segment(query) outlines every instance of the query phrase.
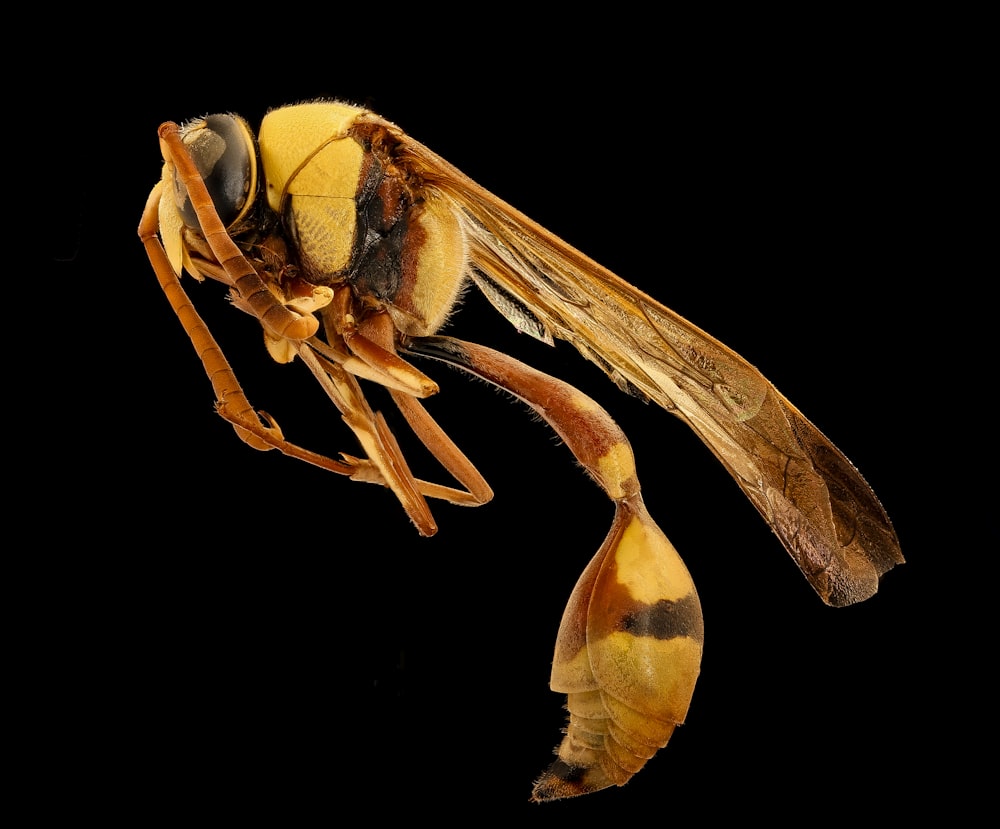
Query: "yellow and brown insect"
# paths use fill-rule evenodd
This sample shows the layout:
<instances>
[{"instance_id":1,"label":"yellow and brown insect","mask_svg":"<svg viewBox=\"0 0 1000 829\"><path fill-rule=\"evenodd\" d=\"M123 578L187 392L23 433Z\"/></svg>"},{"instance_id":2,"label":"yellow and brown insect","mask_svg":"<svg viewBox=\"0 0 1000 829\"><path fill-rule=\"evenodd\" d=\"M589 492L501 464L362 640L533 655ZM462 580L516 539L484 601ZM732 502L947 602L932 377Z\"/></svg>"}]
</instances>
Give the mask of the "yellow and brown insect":
<instances>
[{"instance_id":1,"label":"yellow and brown insect","mask_svg":"<svg viewBox=\"0 0 1000 829\"><path fill-rule=\"evenodd\" d=\"M656 402L689 425L719 458L774 531L824 602L843 607L875 594L881 575L903 560L891 523L873 492L848 460L754 368L731 350L536 224L376 114L344 103L322 101L276 109L264 118L257 139L242 118L227 114L159 128L164 174L149 196L139 232L158 279L205 366L215 391L218 411L254 449L274 449L342 475L391 488L422 535L437 532L427 498L479 506L493 497L489 484L418 402L438 391L437 383L406 359L412 355L443 361L499 386L527 403L551 425L616 506L611 532L580 578L565 609L555 649L550 688L568 696L569 724L555 761L534 786L537 801L568 797L626 783L683 723L700 669L703 629L699 599L684 563L644 507L628 440L603 408L574 388L491 348L437 335L470 280L517 329L548 343L564 338L604 370L621 389ZM178 278L182 271L226 284L235 307L259 319L269 353L281 364L300 358L325 391L361 444L362 455L323 456L288 441L272 417L254 410L215 340L194 309ZM384 385L414 432L459 484L448 486L414 478L383 415L369 406L358 380Z\"/></svg>"}]
</instances>

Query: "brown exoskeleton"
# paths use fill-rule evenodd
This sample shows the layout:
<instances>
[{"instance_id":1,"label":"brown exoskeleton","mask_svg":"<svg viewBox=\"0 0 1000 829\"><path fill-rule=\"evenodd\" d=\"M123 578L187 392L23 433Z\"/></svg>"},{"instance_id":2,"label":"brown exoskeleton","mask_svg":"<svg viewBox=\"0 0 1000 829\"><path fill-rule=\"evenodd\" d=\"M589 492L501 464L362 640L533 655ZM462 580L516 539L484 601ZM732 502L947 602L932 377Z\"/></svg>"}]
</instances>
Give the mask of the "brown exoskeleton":
<instances>
[{"instance_id":1,"label":"brown exoskeleton","mask_svg":"<svg viewBox=\"0 0 1000 829\"><path fill-rule=\"evenodd\" d=\"M254 449L276 449L344 476L388 486L422 535L437 531L427 498L475 506L492 498L490 486L418 402L438 391L437 383L405 359L412 354L443 361L495 384L528 403L554 428L616 506L612 529L570 596L557 640L551 688L568 695L569 726L556 760L534 787L535 800L551 800L624 784L663 745L686 714L700 666L703 630L697 593L682 560L643 506L630 445L601 406L570 386L497 351L438 334L465 283L471 280L516 328L546 342L565 338L627 391L655 401L689 424L728 469L826 603L842 607L876 593L880 577L903 559L889 519L867 484L843 455L751 365L722 344L574 249L491 194L389 122L363 109L330 101L276 109L265 117L257 138L236 115L220 115L160 129L164 175L150 195L139 232L161 285L197 350L215 389L218 411ZM256 413L210 332L198 317L179 280L182 271L228 285L235 306L260 320L269 353L282 364L300 358L332 400L361 444L362 456L323 457L288 441L270 415ZM368 406L359 379L385 386L411 428L460 485L446 486L414 478L382 414Z\"/></svg>"}]
</instances>

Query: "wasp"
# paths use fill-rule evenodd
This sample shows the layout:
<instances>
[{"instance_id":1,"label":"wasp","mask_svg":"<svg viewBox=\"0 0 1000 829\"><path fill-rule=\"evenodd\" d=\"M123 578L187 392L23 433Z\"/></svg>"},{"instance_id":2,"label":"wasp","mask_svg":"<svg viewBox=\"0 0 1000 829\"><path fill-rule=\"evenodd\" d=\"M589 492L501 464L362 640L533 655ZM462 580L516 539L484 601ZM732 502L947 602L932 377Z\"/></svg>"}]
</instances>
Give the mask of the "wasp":
<instances>
[{"instance_id":1,"label":"wasp","mask_svg":"<svg viewBox=\"0 0 1000 829\"><path fill-rule=\"evenodd\" d=\"M426 357L490 382L526 403L552 427L615 506L612 528L572 592L557 635L550 688L567 696L568 725L554 761L534 785L533 800L556 800L626 783L667 741L686 715L700 669L704 627L698 595L684 563L644 505L629 441L604 408L575 388L498 351L439 333L470 282L518 330L549 344L562 338L602 369L624 391L655 402L690 426L733 476L825 603L838 607L861 601L876 593L881 576L904 559L890 519L869 486L843 454L750 364L723 344L544 229L377 114L342 102L319 101L275 109L266 115L256 137L242 117L216 114L186 124L164 123L158 131L164 169L147 202L138 231L162 289L187 332L214 387L217 411L252 448L280 452L358 481L389 487L422 536L438 530L428 500L475 506L493 498L487 481L420 403L438 391L438 384L411 360ZM360 454L322 455L289 441L274 418L252 406L218 343L196 312L180 280L181 272L224 284L235 307L259 320L267 352L280 364L299 359L318 382L360 444ZM370 407L360 381L383 386L413 432L454 480L443 484L415 478L383 413Z\"/></svg>"}]
</instances>

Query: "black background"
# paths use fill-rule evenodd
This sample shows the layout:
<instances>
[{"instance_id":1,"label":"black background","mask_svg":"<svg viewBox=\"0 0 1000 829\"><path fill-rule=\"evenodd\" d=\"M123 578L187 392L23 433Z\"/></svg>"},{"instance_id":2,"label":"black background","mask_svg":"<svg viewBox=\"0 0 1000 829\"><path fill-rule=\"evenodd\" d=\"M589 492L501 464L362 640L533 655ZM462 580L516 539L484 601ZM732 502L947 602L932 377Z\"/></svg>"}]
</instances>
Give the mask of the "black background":
<instances>
[{"instance_id":1,"label":"black background","mask_svg":"<svg viewBox=\"0 0 1000 829\"><path fill-rule=\"evenodd\" d=\"M706 36L682 57L671 51L682 32L624 63L615 55L624 36L608 30L561 49L508 21L489 43L460 44L426 33L396 42L359 25L344 52L282 48L284 33L217 50L176 41L78 62L82 77L62 77L61 128L76 138L49 153L53 192L67 194L46 221L52 282L75 296L56 360L70 392L55 405L46 453L54 465L50 537L72 540L34 558L26 590L40 642L28 675L46 748L37 762L66 780L79 810L151 816L192 808L216 817L269 815L295 825L300 814L435 815L483 813L546 823L633 814L664 821L737 815L785 821L867 813L897 817L931 801L963 803L974 782L963 774L954 718L975 705L976 669L959 651L978 621L959 602L970 553L996 546L991 524L974 549L945 541L959 514L949 505L951 410L940 398L955 340L943 328L950 285L928 214L938 211L926 126L948 115L928 65L857 38L843 49L810 43L734 51ZM824 608L723 468L684 426L659 409L628 398L566 345L552 350L518 335L472 292L449 330L503 350L576 384L604 405L633 441L648 507L684 557L700 590L708 630L703 668L687 724L627 787L556 805L529 805L530 786L561 736L563 700L546 689L552 649L564 601L610 524L612 507L540 422L495 391L431 364L443 392L428 406L489 479L497 498L477 511L435 504L439 535L420 539L391 495L243 445L212 409L212 389L155 281L135 232L146 195L159 177L158 124L212 112L236 110L256 126L268 107L319 97L335 97L371 106L510 203L743 354L853 459L892 515L908 560L868 603L843 610ZM357 451L352 438L300 365L275 366L265 354L255 322L228 307L221 290L188 282L189 292L228 352L253 403L273 414L296 442L331 453ZM410 446L418 474L436 475Z\"/></svg>"}]
</instances>

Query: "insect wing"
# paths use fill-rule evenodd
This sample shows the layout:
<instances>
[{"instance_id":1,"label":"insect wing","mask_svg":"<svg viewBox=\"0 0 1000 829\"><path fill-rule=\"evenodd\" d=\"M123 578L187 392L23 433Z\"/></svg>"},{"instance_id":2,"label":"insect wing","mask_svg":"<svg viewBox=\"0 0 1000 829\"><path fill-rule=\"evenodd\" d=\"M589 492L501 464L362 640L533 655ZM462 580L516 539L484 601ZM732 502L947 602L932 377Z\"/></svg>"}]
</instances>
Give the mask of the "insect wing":
<instances>
[{"instance_id":1,"label":"insect wing","mask_svg":"<svg viewBox=\"0 0 1000 829\"><path fill-rule=\"evenodd\" d=\"M396 129L398 160L422 178L425 187L441 190L460 210L469 241L473 279L495 307L519 329L549 343L555 338L567 340L606 372L619 387L653 400L688 424L723 463L783 543L823 601L836 607L864 600L877 591L880 576L903 560L892 524L872 490L846 457L749 363L726 346L575 249L480 186L433 152Z\"/></svg>"}]
</instances>

